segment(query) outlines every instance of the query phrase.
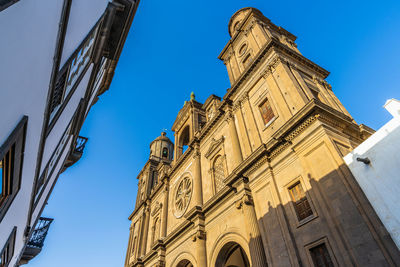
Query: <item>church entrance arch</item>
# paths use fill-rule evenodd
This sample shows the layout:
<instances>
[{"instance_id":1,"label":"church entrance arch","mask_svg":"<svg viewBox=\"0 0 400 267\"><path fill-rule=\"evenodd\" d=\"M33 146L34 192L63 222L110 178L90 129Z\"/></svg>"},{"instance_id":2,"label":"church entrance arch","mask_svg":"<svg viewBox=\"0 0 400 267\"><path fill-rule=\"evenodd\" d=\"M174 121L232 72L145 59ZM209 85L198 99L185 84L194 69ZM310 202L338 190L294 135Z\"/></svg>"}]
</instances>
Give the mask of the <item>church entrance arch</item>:
<instances>
[{"instance_id":1,"label":"church entrance arch","mask_svg":"<svg viewBox=\"0 0 400 267\"><path fill-rule=\"evenodd\" d=\"M193 265L190 261L185 259L186 260L181 260L177 265L176 267L193 267Z\"/></svg>"},{"instance_id":2,"label":"church entrance arch","mask_svg":"<svg viewBox=\"0 0 400 267\"><path fill-rule=\"evenodd\" d=\"M216 262L215 267L250 267L249 261L245 251L243 249L240 245L235 242L229 242L223 246L218 255L217 258Z\"/></svg>"}]
</instances>

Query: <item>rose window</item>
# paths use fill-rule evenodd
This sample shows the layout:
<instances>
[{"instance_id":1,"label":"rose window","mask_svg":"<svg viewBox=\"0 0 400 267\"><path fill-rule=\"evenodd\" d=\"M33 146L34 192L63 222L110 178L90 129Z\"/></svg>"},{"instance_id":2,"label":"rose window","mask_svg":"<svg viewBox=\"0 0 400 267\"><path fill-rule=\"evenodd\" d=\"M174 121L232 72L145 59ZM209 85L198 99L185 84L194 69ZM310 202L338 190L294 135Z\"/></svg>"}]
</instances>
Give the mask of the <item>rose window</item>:
<instances>
[{"instance_id":1,"label":"rose window","mask_svg":"<svg viewBox=\"0 0 400 267\"><path fill-rule=\"evenodd\" d=\"M175 216L179 218L183 215L187 208L189 204L192 194L192 182L190 178L189 177L185 177L178 185L175 197Z\"/></svg>"}]
</instances>

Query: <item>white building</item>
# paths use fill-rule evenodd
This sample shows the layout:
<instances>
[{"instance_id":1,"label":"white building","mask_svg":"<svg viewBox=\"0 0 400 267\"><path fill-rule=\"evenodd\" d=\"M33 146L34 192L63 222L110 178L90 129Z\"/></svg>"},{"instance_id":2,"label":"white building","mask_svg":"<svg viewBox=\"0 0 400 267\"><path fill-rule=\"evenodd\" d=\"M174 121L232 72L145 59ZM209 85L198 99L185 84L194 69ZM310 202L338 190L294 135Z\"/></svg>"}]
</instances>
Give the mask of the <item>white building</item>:
<instances>
[{"instance_id":1,"label":"white building","mask_svg":"<svg viewBox=\"0 0 400 267\"><path fill-rule=\"evenodd\" d=\"M400 122L400 101L393 99L387 101L384 107L393 115L392 119L350 153L343 158L349 167L368 199L399 249L400 249L400 210L399 206L400 202Z\"/></svg>"},{"instance_id":2,"label":"white building","mask_svg":"<svg viewBox=\"0 0 400 267\"><path fill-rule=\"evenodd\" d=\"M52 220L40 217L46 202L55 184L60 173L73 164L82 156L84 146L87 139L79 136L79 132L90 108L109 87L113 74L139 2L134 0L55 0L0 0L0 144L0 257L0 267L17 266L27 262L40 252L48 228Z\"/></svg>"}]
</instances>

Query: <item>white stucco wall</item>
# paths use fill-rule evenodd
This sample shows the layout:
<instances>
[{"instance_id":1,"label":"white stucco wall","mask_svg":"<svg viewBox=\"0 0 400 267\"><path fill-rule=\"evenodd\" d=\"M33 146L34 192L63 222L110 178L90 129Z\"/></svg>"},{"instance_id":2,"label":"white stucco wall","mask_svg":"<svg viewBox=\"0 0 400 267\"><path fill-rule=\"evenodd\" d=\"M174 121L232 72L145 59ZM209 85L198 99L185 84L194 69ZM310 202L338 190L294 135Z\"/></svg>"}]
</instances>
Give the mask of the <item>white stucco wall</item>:
<instances>
[{"instance_id":1,"label":"white stucco wall","mask_svg":"<svg viewBox=\"0 0 400 267\"><path fill-rule=\"evenodd\" d=\"M37 154L42 127L43 117L48 90L58 29L58 23L60 19L63 0L37 0L35 1L20 1L6 9L0 13L0 34L1 38L0 47L0 98L1 102L0 109L1 118L0 125L0 145L3 144L22 117L27 114L28 120L21 183L21 187L4 218L0 223L0 249L2 249L13 227L17 226L15 252L10 266L14 266L20 251L24 247L23 234L26 226L34 176L36 166Z\"/></svg>"},{"instance_id":2,"label":"white stucco wall","mask_svg":"<svg viewBox=\"0 0 400 267\"><path fill-rule=\"evenodd\" d=\"M344 157L344 159L381 220L389 232L397 246L400 250L400 210L399 206L400 200L400 122L400 102L392 99L387 102L385 106L394 117L386 124L370 137L350 153ZM356 160L358 158L368 158L371 163L367 164Z\"/></svg>"},{"instance_id":3,"label":"white stucco wall","mask_svg":"<svg viewBox=\"0 0 400 267\"><path fill-rule=\"evenodd\" d=\"M14 255L9 266L14 266L24 246L24 232L27 222L34 178L46 104L53 61L63 4L64 0L38 0L32 1L22 0L0 12L0 34L1 38L0 47L0 112L2 116L0 122L0 146L4 143L23 116L28 116L28 120L20 189L4 217L0 222L0 250L2 249L14 226L17 226ZM108 0L84 0L82 1L72 1L71 9L62 58L61 67L82 41L101 16L107 6ZM43 157L42 166L46 165L57 146L86 89L92 68L90 67L62 114L47 138ZM64 159L67 155L68 149L62 153L61 159L60 159L39 203L33 214L32 223L39 216L47 194L55 179Z\"/></svg>"},{"instance_id":4,"label":"white stucco wall","mask_svg":"<svg viewBox=\"0 0 400 267\"><path fill-rule=\"evenodd\" d=\"M65 39L64 43L63 54L61 60L60 69L80 44L102 15L107 7L109 0L82 0L80 1L72 1L69 21Z\"/></svg>"}]
</instances>

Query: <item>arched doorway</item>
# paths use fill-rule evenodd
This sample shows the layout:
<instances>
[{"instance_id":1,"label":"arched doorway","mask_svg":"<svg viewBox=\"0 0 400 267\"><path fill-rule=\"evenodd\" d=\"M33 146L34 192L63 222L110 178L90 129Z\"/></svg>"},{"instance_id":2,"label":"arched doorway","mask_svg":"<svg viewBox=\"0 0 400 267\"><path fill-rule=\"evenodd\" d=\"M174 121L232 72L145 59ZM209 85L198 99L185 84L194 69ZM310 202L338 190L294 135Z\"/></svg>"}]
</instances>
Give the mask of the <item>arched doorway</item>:
<instances>
[{"instance_id":1,"label":"arched doorway","mask_svg":"<svg viewBox=\"0 0 400 267\"><path fill-rule=\"evenodd\" d=\"M186 260L181 260L177 265L177 267L193 267L193 265L190 261L185 259Z\"/></svg>"},{"instance_id":2,"label":"arched doorway","mask_svg":"<svg viewBox=\"0 0 400 267\"><path fill-rule=\"evenodd\" d=\"M242 247L238 244L234 242L229 242L223 246L218 255L215 266L218 267L250 267L249 261L245 252Z\"/></svg>"}]
</instances>

